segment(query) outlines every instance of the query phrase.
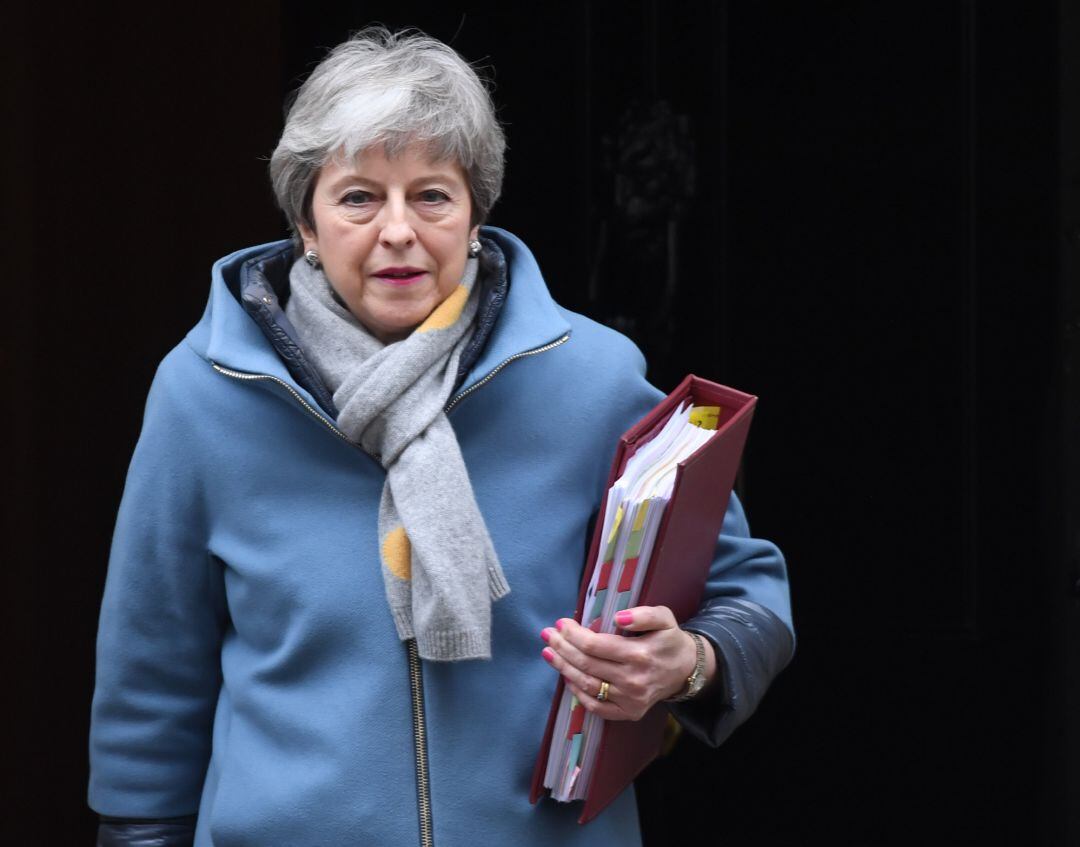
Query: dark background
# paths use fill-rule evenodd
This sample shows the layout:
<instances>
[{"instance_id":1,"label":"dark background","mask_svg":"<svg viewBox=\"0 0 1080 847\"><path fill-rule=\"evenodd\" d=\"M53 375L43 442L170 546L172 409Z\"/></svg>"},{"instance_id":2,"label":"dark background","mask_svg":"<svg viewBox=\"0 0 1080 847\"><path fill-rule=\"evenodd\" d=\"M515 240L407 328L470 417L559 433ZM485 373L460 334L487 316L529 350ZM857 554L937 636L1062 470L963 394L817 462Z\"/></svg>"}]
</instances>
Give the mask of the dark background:
<instances>
[{"instance_id":1,"label":"dark background","mask_svg":"<svg viewBox=\"0 0 1080 847\"><path fill-rule=\"evenodd\" d=\"M742 482L755 533L778 541L789 559L799 651L754 718L717 752L686 739L637 781L646 843L747 845L1080 844L1080 504L1077 493L1080 175L1080 12L1072 2L543 3L530 12L412 2L303 4L294 1L175 7L135 16L90 4L43 4L6 13L3 56L4 320L2 347L6 475L3 643L13 671L7 689L5 843L91 844L94 818L85 806L86 746L96 620L113 520L153 368L201 314L215 257L284 234L264 172L282 122L282 100L327 48L369 21L419 26L490 69L510 144L507 184L490 220L527 239L557 300L628 332L649 355L651 380L667 391L689 370L761 395Z\"/></svg>"}]
</instances>

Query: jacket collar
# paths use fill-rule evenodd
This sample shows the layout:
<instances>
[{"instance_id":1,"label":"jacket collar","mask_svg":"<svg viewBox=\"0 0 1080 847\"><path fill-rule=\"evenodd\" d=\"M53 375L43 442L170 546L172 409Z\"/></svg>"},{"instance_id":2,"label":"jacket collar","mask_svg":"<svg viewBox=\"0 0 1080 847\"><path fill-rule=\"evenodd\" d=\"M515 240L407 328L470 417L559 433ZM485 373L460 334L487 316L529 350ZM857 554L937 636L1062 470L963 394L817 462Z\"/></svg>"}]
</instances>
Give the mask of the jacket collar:
<instances>
[{"instance_id":1,"label":"jacket collar","mask_svg":"<svg viewBox=\"0 0 1080 847\"><path fill-rule=\"evenodd\" d=\"M495 241L505 257L510 281L507 297L485 347L459 390L465 391L485 378L507 360L555 341L570 333L570 324L551 296L533 254L523 242L508 231L494 227L482 227L481 234Z\"/></svg>"},{"instance_id":2,"label":"jacket collar","mask_svg":"<svg viewBox=\"0 0 1080 847\"><path fill-rule=\"evenodd\" d=\"M297 381L265 333L241 304L241 279L256 267L267 268L283 262L291 263L294 255L291 241L283 240L243 249L218 260L213 266L210 297L202 319L189 334L188 341L201 356L222 368L247 374L264 374L286 382L312 404L318 406L320 401ZM459 389L463 392L482 380L507 360L555 341L570 333L569 323L551 297L535 259L523 242L507 231L494 227L482 227L482 236L494 240L505 256L510 282L508 294L485 346ZM287 295L280 282L266 296L284 299Z\"/></svg>"}]
</instances>

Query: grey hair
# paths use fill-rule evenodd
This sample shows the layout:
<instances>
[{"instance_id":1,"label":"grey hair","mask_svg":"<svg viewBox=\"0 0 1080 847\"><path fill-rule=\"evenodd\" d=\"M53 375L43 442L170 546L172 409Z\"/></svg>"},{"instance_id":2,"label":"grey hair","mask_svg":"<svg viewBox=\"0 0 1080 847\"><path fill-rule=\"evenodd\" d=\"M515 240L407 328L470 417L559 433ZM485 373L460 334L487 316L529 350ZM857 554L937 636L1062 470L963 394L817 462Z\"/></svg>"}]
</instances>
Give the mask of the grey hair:
<instances>
[{"instance_id":1,"label":"grey hair","mask_svg":"<svg viewBox=\"0 0 1080 847\"><path fill-rule=\"evenodd\" d=\"M472 200L472 223L483 223L500 194L504 171L505 135L495 115L492 97L474 69L448 45L414 30L394 33L381 26L371 26L359 31L331 51L300 88L286 118L285 128L269 163L274 193L296 239L298 222L314 229L311 207L313 189L320 169L336 155L348 161L372 145L385 145L386 154L391 157L413 142L425 144L435 159L457 161L465 171Z\"/></svg>"}]
</instances>

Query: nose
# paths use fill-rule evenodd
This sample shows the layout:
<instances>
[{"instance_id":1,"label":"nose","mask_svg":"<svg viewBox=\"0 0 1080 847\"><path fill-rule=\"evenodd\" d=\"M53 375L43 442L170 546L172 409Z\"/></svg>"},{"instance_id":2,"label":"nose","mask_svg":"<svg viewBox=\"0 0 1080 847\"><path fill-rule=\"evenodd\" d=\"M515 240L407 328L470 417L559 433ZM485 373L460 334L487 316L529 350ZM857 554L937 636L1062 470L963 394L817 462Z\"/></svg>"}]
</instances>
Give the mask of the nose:
<instances>
[{"instance_id":1,"label":"nose","mask_svg":"<svg viewBox=\"0 0 1080 847\"><path fill-rule=\"evenodd\" d=\"M389 197L383 209L383 218L379 236L380 244L385 248L398 250L407 248L412 245L417 235L409 218L409 209L403 197Z\"/></svg>"}]
</instances>

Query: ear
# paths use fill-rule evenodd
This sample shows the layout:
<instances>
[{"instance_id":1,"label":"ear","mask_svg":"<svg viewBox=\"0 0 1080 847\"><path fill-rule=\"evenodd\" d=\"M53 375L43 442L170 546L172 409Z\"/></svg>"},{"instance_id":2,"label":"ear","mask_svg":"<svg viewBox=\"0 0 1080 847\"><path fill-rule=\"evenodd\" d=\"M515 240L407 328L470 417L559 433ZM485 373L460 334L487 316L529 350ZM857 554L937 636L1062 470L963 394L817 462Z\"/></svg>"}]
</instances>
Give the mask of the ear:
<instances>
[{"instance_id":1,"label":"ear","mask_svg":"<svg viewBox=\"0 0 1080 847\"><path fill-rule=\"evenodd\" d=\"M470 241L474 240L478 240L479 236L479 225L475 225L470 231L469 236Z\"/></svg>"},{"instance_id":2,"label":"ear","mask_svg":"<svg viewBox=\"0 0 1080 847\"><path fill-rule=\"evenodd\" d=\"M297 228L302 238L305 251L310 250L317 250L318 242L316 231L302 221L297 221Z\"/></svg>"}]
</instances>

